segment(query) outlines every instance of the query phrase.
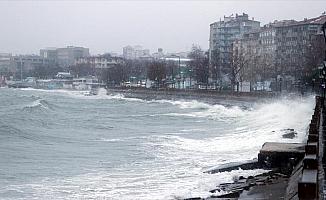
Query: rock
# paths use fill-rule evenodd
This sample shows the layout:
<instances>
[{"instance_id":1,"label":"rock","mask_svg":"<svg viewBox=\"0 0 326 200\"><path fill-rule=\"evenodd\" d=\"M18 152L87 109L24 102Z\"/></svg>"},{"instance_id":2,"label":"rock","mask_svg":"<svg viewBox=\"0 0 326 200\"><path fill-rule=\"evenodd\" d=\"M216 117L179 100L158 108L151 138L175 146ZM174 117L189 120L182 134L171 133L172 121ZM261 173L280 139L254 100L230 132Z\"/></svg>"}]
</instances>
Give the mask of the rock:
<instances>
[{"instance_id":1,"label":"rock","mask_svg":"<svg viewBox=\"0 0 326 200\"><path fill-rule=\"evenodd\" d=\"M212 198L237 198L241 195L240 194L237 190L236 192L234 192L222 195L216 196L212 196Z\"/></svg>"},{"instance_id":2,"label":"rock","mask_svg":"<svg viewBox=\"0 0 326 200\"><path fill-rule=\"evenodd\" d=\"M235 175L232 177L233 182L237 183L239 180L239 176Z\"/></svg>"},{"instance_id":3,"label":"rock","mask_svg":"<svg viewBox=\"0 0 326 200\"><path fill-rule=\"evenodd\" d=\"M258 155L258 161L260 165L266 168L276 168L281 169L279 168L283 167L284 163L289 163L289 160L295 164L301 159L304 157L305 151L305 144L303 143L285 143L269 142L265 142L263 146Z\"/></svg>"},{"instance_id":4,"label":"rock","mask_svg":"<svg viewBox=\"0 0 326 200\"><path fill-rule=\"evenodd\" d=\"M213 193L220 192L222 190L220 188L216 188L216 189L211 190L208 192Z\"/></svg>"},{"instance_id":5,"label":"rock","mask_svg":"<svg viewBox=\"0 0 326 200\"><path fill-rule=\"evenodd\" d=\"M296 136L297 133L295 132L290 132L292 133L287 133L282 135L283 138L292 139Z\"/></svg>"},{"instance_id":6,"label":"rock","mask_svg":"<svg viewBox=\"0 0 326 200\"><path fill-rule=\"evenodd\" d=\"M240 162L233 162L229 163L216 167L210 169L204 172L205 173L213 174L215 173L224 172L228 171L237 170L240 168L244 170L256 169L260 167L260 166L257 160L255 158L254 160L250 160L239 163Z\"/></svg>"},{"instance_id":7,"label":"rock","mask_svg":"<svg viewBox=\"0 0 326 200\"><path fill-rule=\"evenodd\" d=\"M294 131L294 129L283 129L285 130L281 130L285 132L286 133L282 135L283 138L292 139L297 135L297 132Z\"/></svg>"}]
</instances>

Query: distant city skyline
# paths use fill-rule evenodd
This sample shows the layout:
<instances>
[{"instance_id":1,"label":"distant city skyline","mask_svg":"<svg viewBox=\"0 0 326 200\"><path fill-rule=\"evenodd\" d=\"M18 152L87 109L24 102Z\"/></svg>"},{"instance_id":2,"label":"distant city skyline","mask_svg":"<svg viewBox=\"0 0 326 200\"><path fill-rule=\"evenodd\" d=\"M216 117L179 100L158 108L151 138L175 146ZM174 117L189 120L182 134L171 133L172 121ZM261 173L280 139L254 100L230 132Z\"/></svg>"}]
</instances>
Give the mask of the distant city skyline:
<instances>
[{"instance_id":1,"label":"distant city skyline","mask_svg":"<svg viewBox=\"0 0 326 200\"><path fill-rule=\"evenodd\" d=\"M251 1L162 1L91 1L48 1L44 2L38 1L0 1L0 23L2 24L0 42L0 52L18 54L39 54L40 49L50 47L83 46L90 49L90 54L98 54L110 52L121 54L124 46L131 45L140 45L154 53L160 47L166 52L180 52L190 50L192 44L200 45L204 50L208 49L209 41L209 25L223 17L238 13L247 13L249 17L261 22L261 25L277 20L293 19L298 20L320 16L325 10L324 1L256 1Z\"/></svg>"}]
</instances>

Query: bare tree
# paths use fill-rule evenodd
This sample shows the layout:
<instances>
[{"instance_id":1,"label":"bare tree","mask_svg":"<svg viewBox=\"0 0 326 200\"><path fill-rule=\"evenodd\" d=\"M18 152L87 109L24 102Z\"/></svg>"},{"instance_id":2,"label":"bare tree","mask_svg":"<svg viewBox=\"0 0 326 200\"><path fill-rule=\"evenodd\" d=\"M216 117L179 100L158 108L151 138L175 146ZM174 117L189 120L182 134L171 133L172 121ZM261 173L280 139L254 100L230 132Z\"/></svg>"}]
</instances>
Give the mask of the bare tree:
<instances>
[{"instance_id":1,"label":"bare tree","mask_svg":"<svg viewBox=\"0 0 326 200\"><path fill-rule=\"evenodd\" d=\"M190 66L194 71L194 76L198 83L202 83L206 85L206 89L208 85L209 71L208 55L202 50L200 46L194 45L193 44L191 51L188 56L192 59L190 62Z\"/></svg>"},{"instance_id":2,"label":"bare tree","mask_svg":"<svg viewBox=\"0 0 326 200\"><path fill-rule=\"evenodd\" d=\"M165 61L166 65L166 75L172 78L173 79L174 79L178 71L178 65L175 61L171 61L171 60L169 61Z\"/></svg>"},{"instance_id":3,"label":"bare tree","mask_svg":"<svg viewBox=\"0 0 326 200\"><path fill-rule=\"evenodd\" d=\"M76 64L69 66L69 69L74 76L79 77L87 76L92 75L92 76L95 75L95 67L93 66L89 63L79 63L81 64Z\"/></svg>"},{"instance_id":4,"label":"bare tree","mask_svg":"<svg viewBox=\"0 0 326 200\"><path fill-rule=\"evenodd\" d=\"M31 71L27 74L25 75L27 76L31 76L43 79L53 78L57 73L64 70L63 68L56 64L49 64L45 65L41 65L37 66Z\"/></svg>"},{"instance_id":5,"label":"bare tree","mask_svg":"<svg viewBox=\"0 0 326 200\"><path fill-rule=\"evenodd\" d=\"M162 62L156 61L154 61L150 63L147 70L147 76L149 80L155 81L158 87L160 87L162 83L163 79L165 79L166 75L166 72L165 63L161 61Z\"/></svg>"},{"instance_id":6,"label":"bare tree","mask_svg":"<svg viewBox=\"0 0 326 200\"><path fill-rule=\"evenodd\" d=\"M112 85L117 85L121 83L122 81L126 81L127 80L126 73L124 71L124 66L119 64L117 65L116 65L108 69L108 76L107 76L109 80Z\"/></svg>"},{"instance_id":7,"label":"bare tree","mask_svg":"<svg viewBox=\"0 0 326 200\"><path fill-rule=\"evenodd\" d=\"M243 69L248 68L248 65L251 58L250 53L251 52L247 50L249 49L244 49L241 43L239 43L234 46L233 47L232 60L231 67L231 71L230 78L231 82L232 90L234 90L236 85L238 81L242 81L243 79L243 77L246 71ZM238 88L237 86L237 90L238 92Z\"/></svg>"},{"instance_id":8,"label":"bare tree","mask_svg":"<svg viewBox=\"0 0 326 200\"><path fill-rule=\"evenodd\" d=\"M222 79L221 72L221 64L220 53L218 49L211 51L210 60L210 74L213 80L217 83Z\"/></svg>"},{"instance_id":9,"label":"bare tree","mask_svg":"<svg viewBox=\"0 0 326 200\"><path fill-rule=\"evenodd\" d=\"M302 75L302 79L309 83L311 83L312 79L317 79L316 74L318 66L322 63L325 50L325 46L323 42L323 38L322 35L314 35L309 42L305 47L303 58Z\"/></svg>"}]
</instances>

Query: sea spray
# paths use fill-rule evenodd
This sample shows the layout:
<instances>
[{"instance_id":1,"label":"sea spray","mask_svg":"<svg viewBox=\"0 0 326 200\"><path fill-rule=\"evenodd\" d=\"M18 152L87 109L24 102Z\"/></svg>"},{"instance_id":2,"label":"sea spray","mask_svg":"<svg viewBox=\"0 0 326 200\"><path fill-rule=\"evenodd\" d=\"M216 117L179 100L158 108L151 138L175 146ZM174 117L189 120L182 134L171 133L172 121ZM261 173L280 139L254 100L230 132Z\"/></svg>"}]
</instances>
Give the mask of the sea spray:
<instances>
[{"instance_id":1,"label":"sea spray","mask_svg":"<svg viewBox=\"0 0 326 200\"><path fill-rule=\"evenodd\" d=\"M127 98L123 95L105 94L86 96L80 91L50 91L27 89L22 90L2 89L0 113L5 126L1 126L0 155L0 196L9 199L34 199L49 199L54 196L58 199L98 199L103 198L114 199L174 199L190 197L205 197L209 195L208 191L221 183L231 181L234 176L247 176L263 173L263 170L239 170L214 174L203 173L207 168L216 167L229 162L238 162L255 158L262 144L267 141L298 142L304 140L306 127L313 111L313 97L277 99L262 103L239 103L235 105L225 101L221 104L213 105L199 101L177 100L144 100ZM21 112L24 105L39 108L41 104L54 109L43 112ZM292 139L282 138L282 129L293 128L298 134Z\"/></svg>"}]
</instances>

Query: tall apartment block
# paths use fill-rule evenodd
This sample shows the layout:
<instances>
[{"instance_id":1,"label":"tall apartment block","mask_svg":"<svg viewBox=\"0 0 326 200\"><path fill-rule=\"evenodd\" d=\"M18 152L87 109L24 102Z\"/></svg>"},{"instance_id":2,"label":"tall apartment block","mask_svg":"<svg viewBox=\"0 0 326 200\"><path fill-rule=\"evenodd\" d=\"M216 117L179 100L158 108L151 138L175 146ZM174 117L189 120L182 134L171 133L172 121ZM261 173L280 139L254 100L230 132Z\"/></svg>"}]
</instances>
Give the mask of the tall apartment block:
<instances>
[{"instance_id":1,"label":"tall apartment block","mask_svg":"<svg viewBox=\"0 0 326 200\"><path fill-rule=\"evenodd\" d=\"M260 22L253 20L255 19L249 19L249 15L244 13L241 15L236 14L235 16L232 15L228 17L224 17L224 19L210 24L209 52L210 62L210 68L218 68L214 70L216 70L219 78L224 75L231 73L232 51L232 46L234 41L238 38L242 37L243 34L251 30L260 28Z\"/></svg>"}]
</instances>

